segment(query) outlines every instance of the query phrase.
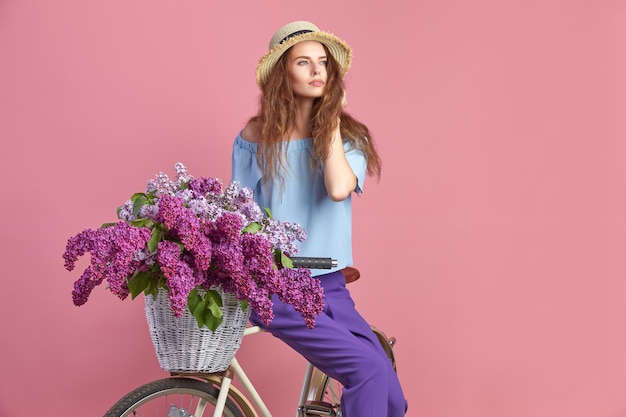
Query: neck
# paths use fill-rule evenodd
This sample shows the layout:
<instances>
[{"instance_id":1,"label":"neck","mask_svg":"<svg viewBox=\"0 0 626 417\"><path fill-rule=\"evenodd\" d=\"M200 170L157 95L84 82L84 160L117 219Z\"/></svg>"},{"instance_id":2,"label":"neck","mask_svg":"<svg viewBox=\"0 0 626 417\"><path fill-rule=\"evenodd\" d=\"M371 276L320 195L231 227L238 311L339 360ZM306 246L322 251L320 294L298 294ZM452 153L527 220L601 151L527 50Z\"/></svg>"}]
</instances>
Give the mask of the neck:
<instances>
[{"instance_id":1,"label":"neck","mask_svg":"<svg viewBox=\"0 0 626 417\"><path fill-rule=\"evenodd\" d=\"M313 99L307 98L301 98L296 100L296 104L297 108L295 117L296 121L294 131L290 134L290 139L299 139L313 136L312 135L312 121L311 123L312 115Z\"/></svg>"}]
</instances>

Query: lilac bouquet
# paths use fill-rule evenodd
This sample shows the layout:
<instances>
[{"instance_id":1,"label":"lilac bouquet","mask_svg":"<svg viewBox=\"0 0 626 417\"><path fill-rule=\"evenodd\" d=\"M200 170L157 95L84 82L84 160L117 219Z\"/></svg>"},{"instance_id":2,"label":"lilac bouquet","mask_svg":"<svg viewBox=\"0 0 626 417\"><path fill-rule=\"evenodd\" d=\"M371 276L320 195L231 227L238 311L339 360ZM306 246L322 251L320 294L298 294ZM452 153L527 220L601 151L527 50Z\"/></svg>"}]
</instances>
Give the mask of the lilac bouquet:
<instances>
[{"instance_id":1,"label":"lilac bouquet","mask_svg":"<svg viewBox=\"0 0 626 417\"><path fill-rule=\"evenodd\" d=\"M267 325L273 320L272 295L276 294L284 302L292 305L302 316L308 328L312 328L323 307L323 291L317 279L311 277L311 270L294 268L289 256L294 256L299 252L295 241L305 241L306 233L300 225L273 219L268 211L264 212L254 201L252 191L233 181L225 187L219 179L206 177L193 178L182 163L176 163L176 179L172 180L164 173L159 173L153 180L149 180L145 192L134 194L117 212L119 222L105 224L95 230L87 229L68 239L64 256L66 269L72 272L80 256L90 253L90 263L76 282L72 293L74 305L83 305L94 288L105 280L111 292L122 300L130 294L133 299L142 293L156 297L159 289L167 290L173 314L179 318L187 307L194 316L200 327L205 326L214 331L222 321L221 297L216 288L235 294L244 310L249 304Z\"/></svg>"}]
</instances>

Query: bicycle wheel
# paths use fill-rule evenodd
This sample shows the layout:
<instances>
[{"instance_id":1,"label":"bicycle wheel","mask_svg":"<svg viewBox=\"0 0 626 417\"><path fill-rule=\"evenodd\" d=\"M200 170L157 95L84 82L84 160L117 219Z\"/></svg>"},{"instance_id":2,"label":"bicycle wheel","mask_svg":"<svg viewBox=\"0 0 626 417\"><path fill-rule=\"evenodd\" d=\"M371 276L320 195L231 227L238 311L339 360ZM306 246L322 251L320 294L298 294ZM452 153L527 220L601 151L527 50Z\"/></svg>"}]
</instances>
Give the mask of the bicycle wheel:
<instances>
[{"instance_id":1,"label":"bicycle wheel","mask_svg":"<svg viewBox=\"0 0 626 417\"><path fill-rule=\"evenodd\" d=\"M138 388L127 394L108 410L104 417L209 417L213 415L219 391L217 387L206 381L190 378L174 377L153 381ZM246 405L242 406L229 396L226 401L223 414L226 417L244 417L250 414Z\"/></svg>"},{"instance_id":2,"label":"bicycle wheel","mask_svg":"<svg viewBox=\"0 0 626 417\"><path fill-rule=\"evenodd\" d=\"M342 417L341 404L341 400L343 385L336 380L326 375L318 369L315 369L311 378L308 400L301 409L303 416L308 417L326 416L337 417ZM385 352L392 362L394 370L396 370L396 363L394 354L392 349L395 342L395 338L389 338L380 330L371 325L372 330L375 334L383 347Z\"/></svg>"}]
</instances>

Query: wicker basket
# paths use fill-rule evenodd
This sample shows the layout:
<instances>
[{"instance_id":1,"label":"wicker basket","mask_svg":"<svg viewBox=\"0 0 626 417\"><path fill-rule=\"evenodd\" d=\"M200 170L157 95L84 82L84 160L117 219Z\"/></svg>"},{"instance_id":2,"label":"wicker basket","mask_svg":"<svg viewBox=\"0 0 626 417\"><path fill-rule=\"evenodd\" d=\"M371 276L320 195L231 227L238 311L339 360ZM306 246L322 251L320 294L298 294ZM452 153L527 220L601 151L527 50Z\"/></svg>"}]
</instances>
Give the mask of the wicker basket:
<instances>
[{"instance_id":1,"label":"wicker basket","mask_svg":"<svg viewBox=\"0 0 626 417\"><path fill-rule=\"evenodd\" d=\"M145 296L145 311L150 333L159 363L163 370L173 372L217 372L225 370L239 348L250 313L250 309L242 310L238 301L233 294L220 292L222 297L224 314L222 324L213 332L205 327L199 328L193 315L186 309L180 318L175 317L171 309L167 291L160 289L156 301L151 295Z\"/></svg>"}]
</instances>

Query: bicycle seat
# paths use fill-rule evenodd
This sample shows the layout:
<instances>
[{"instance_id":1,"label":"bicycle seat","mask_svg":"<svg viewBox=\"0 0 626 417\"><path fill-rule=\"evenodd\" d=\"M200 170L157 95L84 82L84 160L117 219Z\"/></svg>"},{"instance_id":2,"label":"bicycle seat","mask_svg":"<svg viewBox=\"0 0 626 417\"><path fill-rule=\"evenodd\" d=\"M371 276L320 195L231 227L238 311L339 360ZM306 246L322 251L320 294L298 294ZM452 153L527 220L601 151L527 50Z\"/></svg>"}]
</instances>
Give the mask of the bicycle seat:
<instances>
[{"instance_id":1,"label":"bicycle seat","mask_svg":"<svg viewBox=\"0 0 626 417\"><path fill-rule=\"evenodd\" d=\"M359 270L353 267L346 267L341 270L341 271L345 277L346 281L346 283L350 283L355 281L359 279L360 278L360 274Z\"/></svg>"}]
</instances>

